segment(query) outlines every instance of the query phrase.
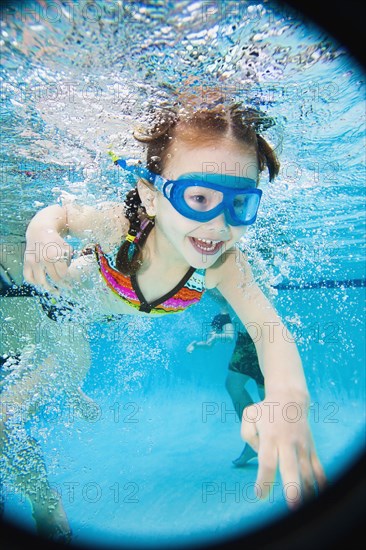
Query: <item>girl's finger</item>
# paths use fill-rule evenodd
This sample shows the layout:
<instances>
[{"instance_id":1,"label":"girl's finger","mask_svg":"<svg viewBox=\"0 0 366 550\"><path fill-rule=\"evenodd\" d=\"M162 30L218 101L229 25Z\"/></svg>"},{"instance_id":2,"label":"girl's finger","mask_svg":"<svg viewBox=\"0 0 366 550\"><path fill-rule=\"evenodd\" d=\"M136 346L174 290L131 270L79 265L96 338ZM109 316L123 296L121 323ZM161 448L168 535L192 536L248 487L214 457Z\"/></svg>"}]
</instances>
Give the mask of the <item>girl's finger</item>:
<instances>
[{"instance_id":1,"label":"girl's finger","mask_svg":"<svg viewBox=\"0 0 366 550\"><path fill-rule=\"evenodd\" d=\"M310 459L314 477L317 483L319 489L324 489L327 484L327 481L325 473L317 455L314 447L313 447L310 453Z\"/></svg>"},{"instance_id":2,"label":"girl's finger","mask_svg":"<svg viewBox=\"0 0 366 550\"><path fill-rule=\"evenodd\" d=\"M287 445L279 449L279 468L283 486L283 490L286 501L289 507L296 507L302 500L302 491L301 478L299 468L299 462L296 447Z\"/></svg>"},{"instance_id":3,"label":"girl's finger","mask_svg":"<svg viewBox=\"0 0 366 550\"><path fill-rule=\"evenodd\" d=\"M69 264L64 261L58 261L54 264L53 265L54 269L57 276L57 281L63 279L66 275L68 270Z\"/></svg>"},{"instance_id":4,"label":"girl's finger","mask_svg":"<svg viewBox=\"0 0 366 550\"><path fill-rule=\"evenodd\" d=\"M62 277L60 276L58 271L57 268L57 262L54 263L47 263L47 265L45 267L46 272L48 277L53 281L56 283L58 283Z\"/></svg>"},{"instance_id":5,"label":"girl's finger","mask_svg":"<svg viewBox=\"0 0 366 550\"><path fill-rule=\"evenodd\" d=\"M316 482L314 473L311 461L309 449L302 445L297 449L299 471L300 473L300 479L304 497L311 497L315 496L316 492Z\"/></svg>"},{"instance_id":6,"label":"girl's finger","mask_svg":"<svg viewBox=\"0 0 366 550\"><path fill-rule=\"evenodd\" d=\"M45 290L50 293L55 293L55 291L58 291L54 287L50 285L46 278L46 274L42 268L39 268L36 273L34 279L35 277L36 284L40 286Z\"/></svg>"},{"instance_id":7,"label":"girl's finger","mask_svg":"<svg viewBox=\"0 0 366 550\"><path fill-rule=\"evenodd\" d=\"M23 269L23 277L26 282L30 284L36 284L35 281L34 277L33 270L30 264L26 263L25 262Z\"/></svg>"},{"instance_id":8,"label":"girl's finger","mask_svg":"<svg viewBox=\"0 0 366 550\"><path fill-rule=\"evenodd\" d=\"M266 498L270 492L275 478L278 462L278 455L277 448L267 440L267 441L261 440L258 452L258 470L256 482L260 489L261 498Z\"/></svg>"}]
</instances>

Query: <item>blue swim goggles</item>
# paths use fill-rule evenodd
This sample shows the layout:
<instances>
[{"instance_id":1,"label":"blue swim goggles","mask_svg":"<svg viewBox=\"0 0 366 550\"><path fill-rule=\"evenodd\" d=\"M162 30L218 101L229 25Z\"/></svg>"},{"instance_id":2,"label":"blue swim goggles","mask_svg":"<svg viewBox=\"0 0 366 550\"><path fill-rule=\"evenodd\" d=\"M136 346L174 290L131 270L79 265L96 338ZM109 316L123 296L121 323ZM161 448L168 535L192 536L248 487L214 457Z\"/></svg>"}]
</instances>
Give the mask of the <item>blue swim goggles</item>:
<instances>
[{"instance_id":1,"label":"blue swim goggles","mask_svg":"<svg viewBox=\"0 0 366 550\"><path fill-rule=\"evenodd\" d=\"M141 164L123 159L119 159L112 154L113 161L122 168L150 182L165 196L176 210L186 218L201 222L206 222L215 218L224 212L227 223L233 226L250 225L255 222L262 193L261 189L256 189L256 183L253 179L222 174L203 173L197 172L184 174L176 180L168 180L152 172Z\"/></svg>"}]
</instances>

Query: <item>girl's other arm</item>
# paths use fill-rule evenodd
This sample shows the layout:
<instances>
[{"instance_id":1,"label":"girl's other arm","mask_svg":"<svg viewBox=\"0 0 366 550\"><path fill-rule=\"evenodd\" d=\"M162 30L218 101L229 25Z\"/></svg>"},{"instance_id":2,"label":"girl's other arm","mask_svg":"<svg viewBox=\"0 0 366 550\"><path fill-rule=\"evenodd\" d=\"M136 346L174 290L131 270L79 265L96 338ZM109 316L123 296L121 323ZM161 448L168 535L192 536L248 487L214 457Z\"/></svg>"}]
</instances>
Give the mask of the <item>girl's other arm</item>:
<instances>
[{"instance_id":1,"label":"girl's other arm","mask_svg":"<svg viewBox=\"0 0 366 550\"><path fill-rule=\"evenodd\" d=\"M98 207L80 206L73 203L69 203L63 206L53 205L39 211L30 222L26 232L26 248L24 258L24 277L26 281L32 284L40 285L50 292L56 291L52 284L56 284L66 276L71 261L72 247L63 239L67 235L72 235L85 242L97 242L106 248L114 246L121 241L122 236L128 229L128 224L123 212L123 205L115 203L103 203Z\"/></svg>"},{"instance_id":2,"label":"girl's other arm","mask_svg":"<svg viewBox=\"0 0 366 550\"><path fill-rule=\"evenodd\" d=\"M285 493L289 504L296 504L305 495L314 491L315 484L324 485L325 480L324 473L316 453L308 422L309 395L300 356L295 342L270 303L254 281L251 270L247 262L238 267L235 256L230 254L222 266L217 269L218 282L217 287L236 312L252 337L255 344L261 369L265 379L265 399L259 404L248 407L244 413L242 423L242 436L258 453L259 466L257 481L261 488L263 498L269 493L278 467L285 487L289 482L293 490ZM292 418L296 414L296 421Z\"/></svg>"}]
</instances>

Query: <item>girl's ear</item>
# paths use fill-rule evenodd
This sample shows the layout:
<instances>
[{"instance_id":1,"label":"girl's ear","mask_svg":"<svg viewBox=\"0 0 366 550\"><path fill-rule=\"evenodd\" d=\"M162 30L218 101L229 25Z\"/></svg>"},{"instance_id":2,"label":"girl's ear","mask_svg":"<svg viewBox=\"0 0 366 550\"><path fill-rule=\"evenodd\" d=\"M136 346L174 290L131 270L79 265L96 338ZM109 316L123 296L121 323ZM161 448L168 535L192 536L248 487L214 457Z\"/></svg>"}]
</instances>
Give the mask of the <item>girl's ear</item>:
<instances>
[{"instance_id":1,"label":"girl's ear","mask_svg":"<svg viewBox=\"0 0 366 550\"><path fill-rule=\"evenodd\" d=\"M155 188L150 184L141 179L137 182L137 188L141 201L142 206L145 208L147 215L152 216L156 216L156 194L157 192Z\"/></svg>"}]
</instances>

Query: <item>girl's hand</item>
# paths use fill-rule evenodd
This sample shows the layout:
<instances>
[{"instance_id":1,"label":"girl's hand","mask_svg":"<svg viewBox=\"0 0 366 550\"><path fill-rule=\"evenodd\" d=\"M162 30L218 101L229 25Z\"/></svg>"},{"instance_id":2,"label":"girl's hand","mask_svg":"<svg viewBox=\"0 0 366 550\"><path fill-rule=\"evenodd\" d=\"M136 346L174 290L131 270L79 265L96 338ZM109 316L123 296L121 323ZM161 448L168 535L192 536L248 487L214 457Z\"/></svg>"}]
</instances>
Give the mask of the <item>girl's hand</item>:
<instances>
[{"instance_id":1,"label":"girl's hand","mask_svg":"<svg viewBox=\"0 0 366 550\"><path fill-rule=\"evenodd\" d=\"M309 405L306 400L298 399L292 395L292 397L274 394L260 402L244 409L242 421L241 434L243 438L258 454L259 468L256 482L259 495L264 498L270 493L278 467L282 478L283 488L283 493L289 507L295 507L307 497L316 494L318 489L325 487L326 481L324 472L317 455L307 418Z\"/></svg>"},{"instance_id":2,"label":"girl's hand","mask_svg":"<svg viewBox=\"0 0 366 550\"><path fill-rule=\"evenodd\" d=\"M57 286L66 276L70 264L73 251L72 247L64 241L57 231L51 229L45 230L41 228L36 231L27 231L26 238L26 248L24 256L24 279L29 283L35 285L39 285L49 292L53 293L57 292Z\"/></svg>"}]
</instances>

